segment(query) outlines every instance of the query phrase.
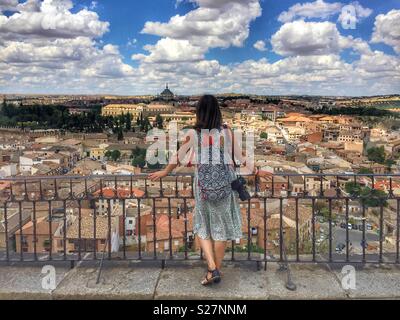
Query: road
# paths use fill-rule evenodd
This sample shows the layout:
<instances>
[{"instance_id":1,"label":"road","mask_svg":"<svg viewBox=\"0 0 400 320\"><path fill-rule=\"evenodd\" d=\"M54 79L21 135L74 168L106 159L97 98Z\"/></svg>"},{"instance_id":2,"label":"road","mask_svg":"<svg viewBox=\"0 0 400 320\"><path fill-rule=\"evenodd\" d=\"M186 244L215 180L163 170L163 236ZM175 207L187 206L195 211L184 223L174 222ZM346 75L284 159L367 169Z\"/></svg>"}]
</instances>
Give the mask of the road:
<instances>
[{"instance_id":1,"label":"road","mask_svg":"<svg viewBox=\"0 0 400 320\"><path fill-rule=\"evenodd\" d=\"M361 242L363 239L363 232L358 230L349 230L349 240L352 245L354 252L362 252ZM332 240L333 238L332 244L334 250L339 243L346 244L346 229L341 228L338 226L332 228ZM372 242L379 241L379 236L376 232L372 231L365 231L365 238L367 243ZM329 228L328 223L324 223L320 225L324 232L324 236L329 239Z\"/></svg>"}]
</instances>

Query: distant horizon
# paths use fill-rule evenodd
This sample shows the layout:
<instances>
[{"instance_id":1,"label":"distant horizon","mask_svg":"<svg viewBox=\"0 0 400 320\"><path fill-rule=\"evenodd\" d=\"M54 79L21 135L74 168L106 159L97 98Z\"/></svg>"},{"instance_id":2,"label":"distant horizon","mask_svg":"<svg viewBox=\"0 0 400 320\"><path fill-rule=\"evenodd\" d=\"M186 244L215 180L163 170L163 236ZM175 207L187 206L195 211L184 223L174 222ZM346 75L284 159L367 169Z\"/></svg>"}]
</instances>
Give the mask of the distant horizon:
<instances>
[{"instance_id":1,"label":"distant horizon","mask_svg":"<svg viewBox=\"0 0 400 320\"><path fill-rule=\"evenodd\" d=\"M342 97L347 98L361 98L384 97L393 97L400 96L400 93L386 94L364 95L356 96L358 95L329 95L307 94L265 94L243 93L238 93L232 92L230 93L211 93L215 96L227 96L231 95L244 96L272 97L327 97L338 98ZM142 97L158 97L160 94L137 94L133 95L125 94L100 93L96 94L78 93L0 93L0 96L76 96L74 97L80 96L93 97L98 96L103 97L107 96L114 97L125 97L129 98ZM200 94L176 94L175 97L195 97L210 93L199 93Z\"/></svg>"}]
</instances>

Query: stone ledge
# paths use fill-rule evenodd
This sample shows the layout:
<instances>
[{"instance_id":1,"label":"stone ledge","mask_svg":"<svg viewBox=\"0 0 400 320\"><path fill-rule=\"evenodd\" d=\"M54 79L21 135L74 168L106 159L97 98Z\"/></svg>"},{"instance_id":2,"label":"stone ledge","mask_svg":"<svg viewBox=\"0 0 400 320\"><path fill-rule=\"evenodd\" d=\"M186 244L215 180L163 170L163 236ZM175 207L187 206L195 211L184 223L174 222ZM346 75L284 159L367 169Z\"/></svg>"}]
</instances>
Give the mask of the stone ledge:
<instances>
[{"instance_id":1,"label":"stone ledge","mask_svg":"<svg viewBox=\"0 0 400 320\"><path fill-rule=\"evenodd\" d=\"M96 286L96 281L98 269L96 262L80 263L76 268L71 270L65 266L55 266L57 277L57 286L55 290L43 290L42 285L42 280L45 275L41 273L42 267L37 265L25 266L0 266L0 299L14 300L19 299L72 299L103 300L124 299L132 300L155 299L159 300L216 299L264 300L295 299L400 299L400 267L377 267L357 268L357 290L344 290L341 285L342 276L340 267L332 268L322 265L291 265L292 278L297 287L297 291L290 291L285 288L287 272L278 270L278 264L270 263L267 271L257 271L256 264L242 265L229 263L224 270L223 280L220 284L207 287L200 286L200 281L205 274L205 269L203 263L168 264L163 271L159 264L147 265L126 262L114 263L105 263L100 280L100 284Z\"/></svg>"}]
</instances>

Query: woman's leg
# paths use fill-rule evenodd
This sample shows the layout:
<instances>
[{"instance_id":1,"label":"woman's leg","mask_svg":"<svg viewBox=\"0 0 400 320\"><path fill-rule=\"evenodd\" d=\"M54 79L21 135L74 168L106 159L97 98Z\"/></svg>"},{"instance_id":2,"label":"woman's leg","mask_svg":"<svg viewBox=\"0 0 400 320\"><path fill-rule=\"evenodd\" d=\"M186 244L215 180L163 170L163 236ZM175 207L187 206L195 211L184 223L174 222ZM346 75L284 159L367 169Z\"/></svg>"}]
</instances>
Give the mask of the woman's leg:
<instances>
[{"instance_id":1,"label":"woman's leg","mask_svg":"<svg viewBox=\"0 0 400 320\"><path fill-rule=\"evenodd\" d=\"M208 268L210 270L214 270L216 269L216 265L214 253L212 240L206 240L199 238L200 245L202 249L204 256L207 262Z\"/></svg>"},{"instance_id":2,"label":"woman's leg","mask_svg":"<svg viewBox=\"0 0 400 320\"><path fill-rule=\"evenodd\" d=\"M220 271L222 267L222 263L225 255L225 251L227 243L226 241L214 241L214 248L215 260L216 268Z\"/></svg>"}]
</instances>

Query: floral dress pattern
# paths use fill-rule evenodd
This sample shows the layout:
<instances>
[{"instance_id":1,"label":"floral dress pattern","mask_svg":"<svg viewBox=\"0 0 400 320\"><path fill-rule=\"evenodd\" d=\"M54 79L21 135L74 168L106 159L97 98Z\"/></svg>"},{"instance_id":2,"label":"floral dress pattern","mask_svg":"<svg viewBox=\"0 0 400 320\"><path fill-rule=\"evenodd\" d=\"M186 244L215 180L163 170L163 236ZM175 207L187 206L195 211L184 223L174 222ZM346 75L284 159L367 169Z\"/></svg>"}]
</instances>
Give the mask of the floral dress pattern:
<instances>
[{"instance_id":1,"label":"floral dress pattern","mask_svg":"<svg viewBox=\"0 0 400 320\"><path fill-rule=\"evenodd\" d=\"M239 202L238 193L233 190L229 196L219 201L209 201L201 199L200 191L198 185L198 173L196 168L195 172L194 187L195 204L194 223L194 228L193 232L199 237L204 240L225 241L236 240L242 238L242 222ZM233 167L229 166L229 172L231 176L231 181L236 180L236 174Z\"/></svg>"}]
</instances>

